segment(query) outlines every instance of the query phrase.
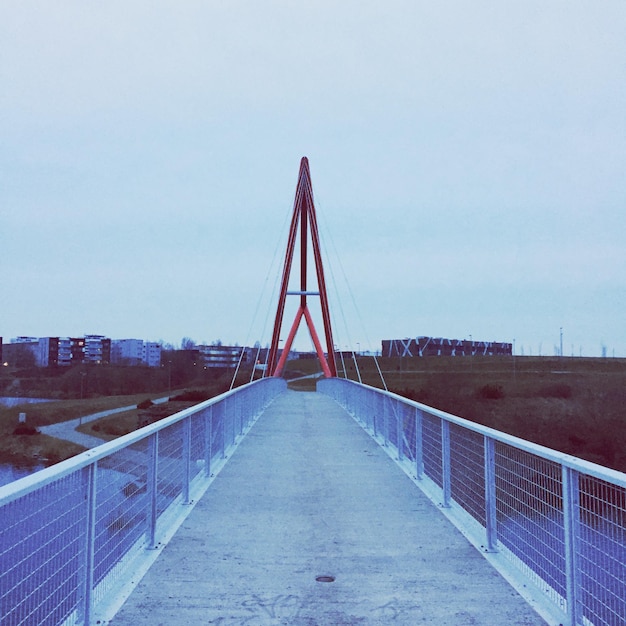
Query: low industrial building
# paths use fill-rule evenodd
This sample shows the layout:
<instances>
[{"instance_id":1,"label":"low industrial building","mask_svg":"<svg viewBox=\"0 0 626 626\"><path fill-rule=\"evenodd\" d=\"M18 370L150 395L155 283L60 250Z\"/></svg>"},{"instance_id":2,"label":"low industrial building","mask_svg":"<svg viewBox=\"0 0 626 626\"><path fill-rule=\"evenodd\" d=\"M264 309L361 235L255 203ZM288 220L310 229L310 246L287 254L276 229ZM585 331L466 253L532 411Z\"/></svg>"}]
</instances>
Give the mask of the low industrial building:
<instances>
[{"instance_id":1,"label":"low industrial building","mask_svg":"<svg viewBox=\"0 0 626 626\"><path fill-rule=\"evenodd\" d=\"M424 336L414 338L382 340L382 357L415 357L438 356L512 356L512 344L504 342L464 340L458 339L436 338Z\"/></svg>"}]
</instances>

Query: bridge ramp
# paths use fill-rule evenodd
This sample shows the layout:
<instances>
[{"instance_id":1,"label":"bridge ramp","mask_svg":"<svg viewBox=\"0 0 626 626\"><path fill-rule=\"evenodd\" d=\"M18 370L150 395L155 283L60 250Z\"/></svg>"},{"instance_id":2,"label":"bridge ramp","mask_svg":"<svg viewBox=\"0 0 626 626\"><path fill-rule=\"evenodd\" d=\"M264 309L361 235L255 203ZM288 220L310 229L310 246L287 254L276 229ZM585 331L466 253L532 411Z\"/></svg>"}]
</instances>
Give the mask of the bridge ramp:
<instances>
[{"instance_id":1,"label":"bridge ramp","mask_svg":"<svg viewBox=\"0 0 626 626\"><path fill-rule=\"evenodd\" d=\"M310 625L425 624L448 625L533 625L545 623L447 520L392 461L337 404L321 394L289 391L278 398L259 420L112 622L113 626L173 624L265 625L276 624ZM319 576L332 577L335 582L317 582Z\"/></svg>"}]
</instances>

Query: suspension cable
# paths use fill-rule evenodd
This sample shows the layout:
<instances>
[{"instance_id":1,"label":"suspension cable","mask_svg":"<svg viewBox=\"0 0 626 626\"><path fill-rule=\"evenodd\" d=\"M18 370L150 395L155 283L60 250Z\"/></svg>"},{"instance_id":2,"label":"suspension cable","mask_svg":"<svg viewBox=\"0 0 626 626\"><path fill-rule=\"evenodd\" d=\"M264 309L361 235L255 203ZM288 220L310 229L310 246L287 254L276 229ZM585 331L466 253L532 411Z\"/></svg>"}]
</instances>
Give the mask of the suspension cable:
<instances>
[{"instance_id":1,"label":"suspension cable","mask_svg":"<svg viewBox=\"0 0 626 626\"><path fill-rule=\"evenodd\" d=\"M352 290L339 254L333 238L330 229L326 228L326 224L322 222L324 228L325 236L327 235L340 270L357 317L365 336L366 342L371 346L370 340L358 306L354 294ZM388 388L374 350L373 359L384 389L387 391ZM329 264L331 275L334 281L333 266ZM337 295L340 308L343 316L343 309L341 306L341 300ZM344 322L347 328L347 324L344 315ZM335 289L337 290L336 280L335 282ZM359 379L361 379L359 371L358 373Z\"/></svg>"},{"instance_id":2,"label":"suspension cable","mask_svg":"<svg viewBox=\"0 0 626 626\"><path fill-rule=\"evenodd\" d=\"M243 358L245 350L245 346L249 341L257 318L270 276L270 274L274 273L274 283L270 299L270 303L265 307L266 313L259 342L261 342L265 334L270 313L271 305L273 301L279 276L279 266L276 260L278 257L281 244L282 235L291 213L289 210L286 214L280 230L277 236L272 259L268 267L266 275L259 295L246 340L243 348L236 368L231 381L229 389L233 389ZM260 345L256 357L253 364L250 381L251 383L254 377L256 363L260 352ZM264 369L262 377L265 377L266 373Z\"/></svg>"}]
</instances>

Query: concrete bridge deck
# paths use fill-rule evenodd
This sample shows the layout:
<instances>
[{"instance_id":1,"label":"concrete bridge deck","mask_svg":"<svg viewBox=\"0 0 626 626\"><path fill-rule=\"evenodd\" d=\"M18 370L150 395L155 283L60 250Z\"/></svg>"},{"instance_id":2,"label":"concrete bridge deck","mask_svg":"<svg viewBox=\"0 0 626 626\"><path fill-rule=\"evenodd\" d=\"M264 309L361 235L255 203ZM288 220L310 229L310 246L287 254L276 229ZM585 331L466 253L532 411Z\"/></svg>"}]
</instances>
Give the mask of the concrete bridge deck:
<instances>
[{"instance_id":1,"label":"concrete bridge deck","mask_svg":"<svg viewBox=\"0 0 626 626\"><path fill-rule=\"evenodd\" d=\"M259 420L111 623L116 626L171 624L267 625L272 624L315 625L395 624L409 625L538 624L545 623L449 522L393 462L339 406L321 394L289 391L278 398ZM334 577L334 582L316 582L318 576Z\"/></svg>"}]
</instances>

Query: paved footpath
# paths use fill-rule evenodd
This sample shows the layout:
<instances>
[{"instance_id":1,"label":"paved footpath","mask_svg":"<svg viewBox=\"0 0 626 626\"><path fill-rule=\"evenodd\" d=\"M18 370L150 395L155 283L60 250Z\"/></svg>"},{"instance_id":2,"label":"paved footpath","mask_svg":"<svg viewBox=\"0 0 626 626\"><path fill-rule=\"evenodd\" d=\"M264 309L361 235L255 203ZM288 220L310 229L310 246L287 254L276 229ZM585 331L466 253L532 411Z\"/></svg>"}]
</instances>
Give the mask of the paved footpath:
<instances>
[{"instance_id":1,"label":"paved footpath","mask_svg":"<svg viewBox=\"0 0 626 626\"><path fill-rule=\"evenodd\" d=\"M89 449L96 447L104 443L103 439L90 435L81 432L76 430L80 425L106 417L115 414L124 412L135 409L137 405L131 405L103 411L89 415L45 426L41 426L39 429L43 434L65 440L70 441ZM153 404L160 404L166 402L169 398L165 397L159 399L153 400Z\"/></svg>"},{"instance_id":2,"label":"paved footpath","mask_svg":"<svg viewBox=\"0 0 626 626\"><path fill-rule=\"evenodd\" d=\"M116 626L189 624L231 626L302 625L306 626L367 625L538 625L544 622L466 540L406 476L339 406L321 394L290 391L279 397L254 426L217 478L111 623ZM334 577L334 582L316 582L318 576Z\"/></svg>"}]
</instances>

